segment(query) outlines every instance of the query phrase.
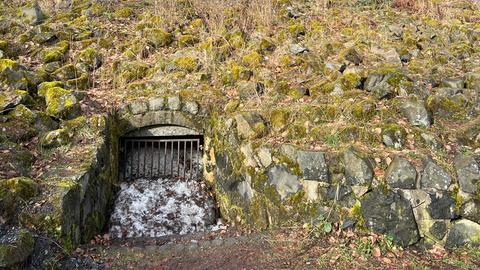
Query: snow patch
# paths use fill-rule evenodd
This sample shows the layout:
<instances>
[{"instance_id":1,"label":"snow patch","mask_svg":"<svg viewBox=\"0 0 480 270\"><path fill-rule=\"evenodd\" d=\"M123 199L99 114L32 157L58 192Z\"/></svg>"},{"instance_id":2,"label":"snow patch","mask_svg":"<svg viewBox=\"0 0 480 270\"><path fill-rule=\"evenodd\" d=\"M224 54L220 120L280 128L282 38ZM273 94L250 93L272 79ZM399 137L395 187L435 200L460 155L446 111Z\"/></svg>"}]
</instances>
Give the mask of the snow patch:
<instances>
[{"instance_id":1,"label":"snow patch","mask_svg":"<svg viewBox=\"0 0 480 270\"><path fill-rule=\"evenodd\" d=\"M115 203L115 208L110 220L111 224L110 233L113 237L122 238L147 237L158 237L167 235L178 234L182 235L217 228L211 226L216 223L216 219L213 198L206 190L205 184L199 180L191 180L163 178L154 180L139 179L129 183L122 183L120 192Z\"/></svg>"}]
</instances>

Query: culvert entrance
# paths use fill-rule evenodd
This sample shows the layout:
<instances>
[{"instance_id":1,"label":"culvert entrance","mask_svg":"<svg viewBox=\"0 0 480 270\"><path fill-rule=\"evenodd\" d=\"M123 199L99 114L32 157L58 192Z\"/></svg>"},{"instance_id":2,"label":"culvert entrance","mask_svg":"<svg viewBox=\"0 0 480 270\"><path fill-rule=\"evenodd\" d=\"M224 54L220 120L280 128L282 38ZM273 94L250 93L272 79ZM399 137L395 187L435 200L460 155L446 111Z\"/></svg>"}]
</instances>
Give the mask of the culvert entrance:
<instances>
[{"instance_id":1,"label":"culvert entrance","mask_svg":"<svg viewBox=\"0 0 480 270\"><path fill-rule=\"evenodd\" d=\"M202 151L203 136L196 134L187 133L179 127L170 127L170 131L165 132L169 127L162 127L163 132L152 132L152 129L140 130L122 137L119 146L119 174L120 190L116 199L114 209L110 221L110 234L116 238L157 237L179 234L180 235L207 230L217 223L217 214L214 199L203 180ZM154 136L159 134L163 136Z\"/></svg>"}]
</instances>

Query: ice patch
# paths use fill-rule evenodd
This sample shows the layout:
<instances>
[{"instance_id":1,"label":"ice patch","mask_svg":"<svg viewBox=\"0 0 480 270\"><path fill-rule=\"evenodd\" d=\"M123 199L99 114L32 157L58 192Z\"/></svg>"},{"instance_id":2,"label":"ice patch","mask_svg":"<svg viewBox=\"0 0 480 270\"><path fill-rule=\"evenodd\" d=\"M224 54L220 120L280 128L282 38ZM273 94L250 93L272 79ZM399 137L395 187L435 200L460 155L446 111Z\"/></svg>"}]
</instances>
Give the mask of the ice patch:
<instances>
[{"instance_id":1,"label":"ice patch","mask_svg":"<svg viewBox=\"0 0 480 270\"><path fill-rule=\"evenodd\" d=\"M182 235L195 232L204 231L216 223L216 219L214 207L214 202L210 194L206 193L205 185L202 181L196 180L189 180L164 178L155 180L140 179L136 180L131 183L122 183L120 192L115 203L115 208L110 220L111 224L110 233L113 237L122 238L145 237L158 237L167 235L178 234Z\"/></svg>"}]
</instances>

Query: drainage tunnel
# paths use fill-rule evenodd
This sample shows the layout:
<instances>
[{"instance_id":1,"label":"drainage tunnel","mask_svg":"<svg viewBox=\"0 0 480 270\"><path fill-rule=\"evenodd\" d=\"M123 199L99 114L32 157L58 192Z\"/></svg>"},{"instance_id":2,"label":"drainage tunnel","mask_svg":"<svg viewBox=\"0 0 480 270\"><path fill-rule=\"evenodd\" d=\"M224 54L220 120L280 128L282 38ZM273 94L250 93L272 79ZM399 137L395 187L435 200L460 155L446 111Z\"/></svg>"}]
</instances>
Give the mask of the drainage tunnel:
<instances>
[{"instance_id":1,"label":"drainage tunnel","mask_svg":"<svg viewBox=\"0 0 480 270\"><path fill-rule=\"evenodd\" d=\"M115 238L156 237L178 234L182 235L211 229L217 220L217 212L215 206L214 198L203 179L202 152L203 136L192 130L184 127L174 126L156 126L137 130L126 135L119 140L119 176L120 190L116 199L114 209L110 221L110 234Z\"/></svg>"}]
</instances>

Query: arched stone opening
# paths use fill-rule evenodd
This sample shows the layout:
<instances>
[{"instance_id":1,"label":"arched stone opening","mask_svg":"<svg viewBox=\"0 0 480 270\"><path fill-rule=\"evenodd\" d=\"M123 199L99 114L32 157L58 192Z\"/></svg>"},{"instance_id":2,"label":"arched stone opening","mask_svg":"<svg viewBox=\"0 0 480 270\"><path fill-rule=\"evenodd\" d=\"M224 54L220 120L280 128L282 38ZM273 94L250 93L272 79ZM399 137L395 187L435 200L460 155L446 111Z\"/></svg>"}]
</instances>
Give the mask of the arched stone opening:
<instances>
[{"instance_id":1,"label":"arched stone opening","mask_svg":"<svg viewBox=\"0 0 480 270\"><path fill-rule=\"evenodd\" d=\"M198 112L198 104L183 105L173 110L167 106L160 110L155 110L150 103L134 104L120 110L118 116L117 150L115 154L118 166L117 172L119 189L115 197L114 205L110 219L109 231L113 237L121 238L142 237L160 237L175 234L184 234L207 230L217 222L218 212L215 207L214 197L203 179L203 147L204 117Z\"/></svg>"}]
</instances>

